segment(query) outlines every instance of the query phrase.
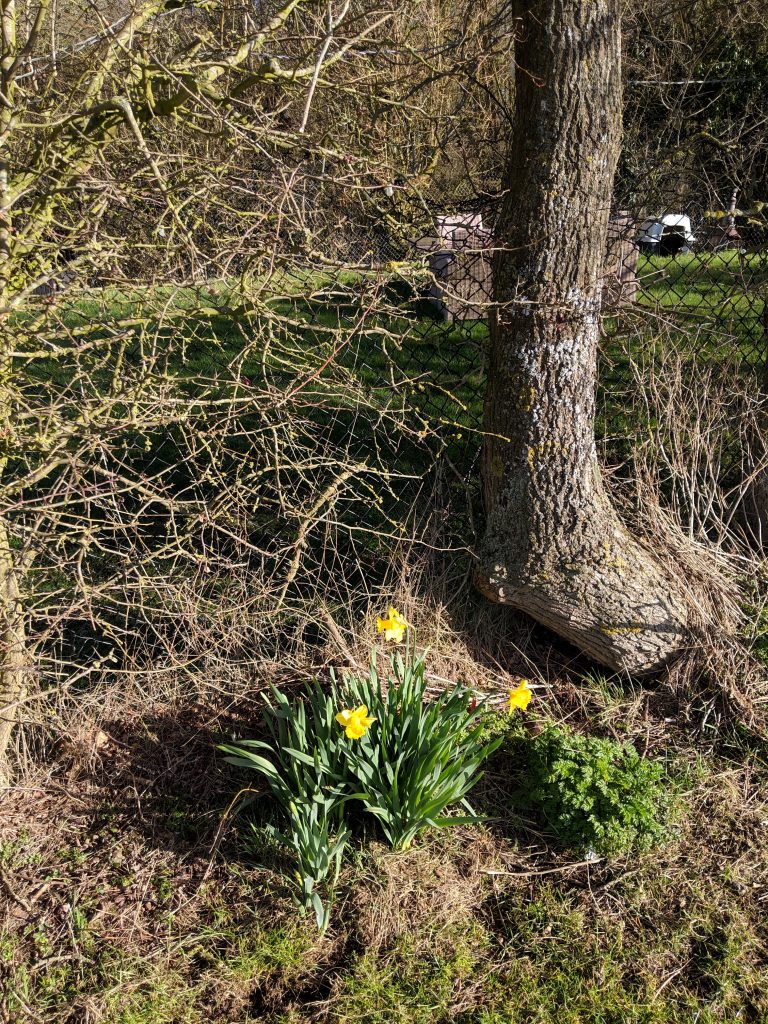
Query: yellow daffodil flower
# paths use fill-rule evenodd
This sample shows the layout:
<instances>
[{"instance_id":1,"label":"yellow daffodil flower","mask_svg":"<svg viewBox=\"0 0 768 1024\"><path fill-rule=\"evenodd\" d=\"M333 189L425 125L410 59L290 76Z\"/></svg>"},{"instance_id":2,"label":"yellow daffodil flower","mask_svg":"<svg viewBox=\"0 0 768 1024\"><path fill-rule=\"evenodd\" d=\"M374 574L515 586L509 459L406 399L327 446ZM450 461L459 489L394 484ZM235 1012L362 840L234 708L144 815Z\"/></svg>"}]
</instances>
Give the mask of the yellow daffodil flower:
<instances>
[{"instance_id":1,"label":"yellow daffodil flower","mask_svg":"<svg viewBox=\"0 0 768 1024\"><path fill-rule=\"evenodd\" d=\"M526 710L532 698L532 691L528 680L523 679L517 687L509 690L508 703L508 708L510 713L516 709Z\"/></svg>"},{"instance_id":2,"label":"yellow daffodil flower","mask_svg":"<svg viewBox=\"0 0 768 1024\"><path fill-rule=\"evenodd\" d=\"M344 727L347 738L352 739L359 739L366 733L368 729L376 720L375 718L368 716L368 709L364 704L354 709L344 709L334 717L340 726Z\"/></svg>"},{"instance_id":3,"label":"yellow daffodil flower","mask_svg":"<svg viewBox=\"0 0 768 1024\"><path fill-rule=\"evenodd\" d=\"M406 630L410 626L407 622L394 607L389 607L387 618L377 618L377 631L385 633L385 639L397 643L401 642Z\"/></svg>"}]
</instances>

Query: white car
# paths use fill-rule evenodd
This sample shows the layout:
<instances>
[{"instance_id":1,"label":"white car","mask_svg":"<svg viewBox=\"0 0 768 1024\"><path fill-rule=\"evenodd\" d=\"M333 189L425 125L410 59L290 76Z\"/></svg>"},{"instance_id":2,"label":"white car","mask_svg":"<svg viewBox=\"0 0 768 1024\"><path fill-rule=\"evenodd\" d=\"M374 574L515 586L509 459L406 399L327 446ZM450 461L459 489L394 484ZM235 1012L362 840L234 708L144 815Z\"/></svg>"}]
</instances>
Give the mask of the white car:
<instances>
[{"instance_id":1,"label":"white car","mask_svg":"<svg viewBox=\"0 0 768 1024\"><path fill-rule=\"evenodd\" d=\"M680 214L665 214L657 218L646 220L641 224L636 240L642 251L666 256L689 252L696 239L692 232L690 218Z\"/></svg>"}]
</instances>

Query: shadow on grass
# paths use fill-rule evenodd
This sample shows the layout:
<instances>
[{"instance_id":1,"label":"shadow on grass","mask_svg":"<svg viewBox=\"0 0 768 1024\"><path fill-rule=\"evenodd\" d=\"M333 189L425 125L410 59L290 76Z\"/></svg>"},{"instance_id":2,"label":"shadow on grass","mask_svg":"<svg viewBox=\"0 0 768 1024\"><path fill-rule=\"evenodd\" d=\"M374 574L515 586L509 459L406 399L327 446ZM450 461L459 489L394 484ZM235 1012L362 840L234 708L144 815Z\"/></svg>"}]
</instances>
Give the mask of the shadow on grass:
<instances>
[{"instance_id":1,"label":"shadow on grass","mask_svg":"<svg viewBox=\"0 0 768 1024\"><path fill-rule=\"evenodd\" d=\"M148 845L193 858L214 857L221 848L228 858L248 857L237 837L235 810L251 794L255 799L261 792L254 780L234 771L223 759L217 744L259 732L260 706L254 690L253 698L219 709L201 705L155 712L151 710L99 724L108 741L80 770L99 796L95 812L98 828L109 822L139 833ZM254 785L253 794L237 793Z\"/></svg>"}]
</instances>

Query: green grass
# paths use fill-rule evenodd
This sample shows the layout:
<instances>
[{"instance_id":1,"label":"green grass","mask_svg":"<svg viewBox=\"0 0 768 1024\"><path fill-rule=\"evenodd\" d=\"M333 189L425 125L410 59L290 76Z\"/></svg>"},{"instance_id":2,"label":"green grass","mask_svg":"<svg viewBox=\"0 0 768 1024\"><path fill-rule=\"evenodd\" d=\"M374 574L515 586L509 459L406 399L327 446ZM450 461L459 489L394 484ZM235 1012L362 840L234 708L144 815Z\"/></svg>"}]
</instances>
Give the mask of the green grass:
<instances>
[{"instance_id":1,"label":"green grass","mask_svg":"<svg viewBox=\"0 0 768 1024\"><path fill-rule=\"evenodd\" d=\"M307 393L313 407L308 413L317 426L349 439L350 425L358 421L361 394L372 408L397 410L411 432L433 438L436 430L448 456L463 463L479 446L484 384L483 353L488 331L486 322L472 321L462 325L439 322L426 312L427 306L396 285L384 292L358 332L350 335L367 306L372 280L348 273L335 282L327 275L298 275L285 280L286 287L248 311L239 296L223 285L202 290L185 289L126 294L113 290L70 298L57 314L68 329L89 331L94 338L108 338L126 318L141 320L123 356L127 364L170 375L182 395L227 393L239 377L288 389L300 378L317 372ZM762 296L768 284L768 263L762 255L693 254L669 258L640 256L638 270L641 286L637 306L626 315L609 318L600 374L602 393L600 431L606 436L626 433L620 393L632 384L628 360L652 362L671 347L690 352L690 358L713 365L740 356L747 370L762 356ZM37 360L29 371L31 389L66 386L81 355ZM398 467L413 473L425 472L434 461L435 445L399 444ZM164 449L161 437L150 433L151 452L141 455L147 436L137 437L135 459L151 464L173 459L176 446ZM107 388L112 370L112 358L94 355L88 387ZM267 316L276 317L274 331L262 339L259 334Z\"/></svg>"},{"instance_id":2,"label":"green grass","mask_svg":"<svg viewBox=\"0 0 768 1024\"><path fill-rule=\"evenodd\" d=\"M427 921L411 936L399 936L382 957L380 953L363 952L353 958L349 966L334 988L332 996L333 1016L341 1022L369 1021L373 1024L392 1024L397 1021L427 1024L455 1019L456 993L471 985L474 976L481 972L484 957L488 954L488 935L484 929L470 920L441 931L430 933Z\"/></svg>"},{"instance_id":3,"label":"green grass","mask_svg":"<svg viewBox=\"0 0 768 1024\"><path fill-rule=\"evenodd\" d=\"M768 258L765 253L742 254L737 250L728 250L721 253L696 252L668 257L640 255L638 262L638 275L640 282L640 303L647 305L658 305L670 308L699 311L736 311L740 309L753 310L758 317L762 309L762 297L768 278Z\"/></svg>"}]
</instances>

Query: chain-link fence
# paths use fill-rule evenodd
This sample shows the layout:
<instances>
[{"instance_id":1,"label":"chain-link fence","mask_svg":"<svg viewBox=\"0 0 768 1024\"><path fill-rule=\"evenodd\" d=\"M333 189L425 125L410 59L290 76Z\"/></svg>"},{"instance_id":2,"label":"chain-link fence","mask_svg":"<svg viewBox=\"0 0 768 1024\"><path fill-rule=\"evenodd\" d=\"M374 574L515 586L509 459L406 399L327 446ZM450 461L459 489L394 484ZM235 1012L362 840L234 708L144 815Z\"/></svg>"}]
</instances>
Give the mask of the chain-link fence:
<instances>
[{"instance_id":1,"label":"chain-link fence","mask_svg":"<svg viewBox=\"0 0 768 1024\"><path fill-rule=\"evenodd\" d=\"M620 210L610 220L603 286L603 352L609 358L630 336L635 347L659 334L703 361L737 358L744 374L761 375L766 354L764 299L768 282L768 230L758 216L740 212L704 216L660 209L648 217ZM382 237L350 240L348 254L356 265L378 270L386 277L401 319L396 364L423 397L422 408L436 422L480 429L484 382L483 362L492 303L493 205L479 196L473 205L471 201L435 209L432 234L413 240L410 251ZM357 345L355 359L358 367L367 364L364 349ZM347 298L354 298L353 284L346 291Z\"/></svg>"},{"instance_id":2,"label":"chain-link fence","mask_svg":"<svg viewBox=\"0 0 768 1024\"><path fill-rule=\"evenodd\" d=\"M711 381L722 383L720 422L706 442L718 451L676 453L681 465L690 458L690 473L705 472L710 496L715 485L723 492L744 475L744 427L731 429L726 420L741 414L735 399L724 397L727 381L756 396L763 385L768 344L764 306L768 280L768 234L759 210L682 208L658 199L636 209L618 208L610 218L602 288L602 313L596 432L602 460L630 478L639 448L650 443L660 476L665 474L665 444L677 445L706 418L691 405L689 425L669 427L670 406L686 395L705 405L712 397ZM309 322L334 321L347 337L335 359L387 405L399 404L411 447L399 440L386 454L380 446L377 453L392 472L414 477L398 486L397 499L383 505L393 521L413 512L416 495L440 492L434 501L452 523L450 544L471 543L480 514L479 471L490 313L493 306L493 229L498 199L469 189L445 202L429 195L430 223L406 243L379 232L367 238L362 228L351 231L334 281L303 300ZM380 530L382 506L361 506L359 523ZM365 331L358 330L374 280L379 293ZM669 499L685 517L692 499L675 497L671 485ZM698 528L708 510L696 513ZM372 441L363 437L361 451Z\"/></svg>"}]
</instances>

